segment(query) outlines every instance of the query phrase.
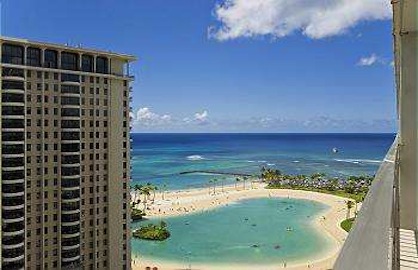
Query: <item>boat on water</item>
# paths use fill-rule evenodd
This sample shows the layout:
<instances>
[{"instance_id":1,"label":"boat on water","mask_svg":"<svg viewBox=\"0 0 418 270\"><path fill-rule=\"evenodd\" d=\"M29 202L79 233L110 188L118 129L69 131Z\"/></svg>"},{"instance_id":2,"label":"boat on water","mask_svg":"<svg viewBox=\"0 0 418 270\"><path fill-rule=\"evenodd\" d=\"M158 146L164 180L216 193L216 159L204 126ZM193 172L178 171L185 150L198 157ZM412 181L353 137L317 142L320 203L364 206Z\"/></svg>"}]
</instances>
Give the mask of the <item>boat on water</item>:
<instances>
[{"instance_id":1,"label":"boat on water","mask_svg":"<svg viewBox=\"0 0 418 270\"><path fill-rule=\"evenodd\" d=\"M332 150L333 153L338 153L339 152L338 148L334 147Z\"/></svg>"}]
</instances>

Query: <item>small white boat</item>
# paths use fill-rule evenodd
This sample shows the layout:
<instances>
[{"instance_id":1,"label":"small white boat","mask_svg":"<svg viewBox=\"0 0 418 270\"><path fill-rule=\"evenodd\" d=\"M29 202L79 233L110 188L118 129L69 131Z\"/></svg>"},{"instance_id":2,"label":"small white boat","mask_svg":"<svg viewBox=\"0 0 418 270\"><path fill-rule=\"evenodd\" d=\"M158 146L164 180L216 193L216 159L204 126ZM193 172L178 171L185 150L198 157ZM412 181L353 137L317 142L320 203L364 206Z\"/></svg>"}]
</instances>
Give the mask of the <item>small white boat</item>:
<instances>
[{"instance_id":1,"label":"small white boat","mask_svg":"<svg viewBox=\"0 0 418 270\"><path fill-rule=\"evenodd\" d=\"M334 147L332 150L333 153L338 153L339 152L338 148Z\"/></svg>"}]
</instances>

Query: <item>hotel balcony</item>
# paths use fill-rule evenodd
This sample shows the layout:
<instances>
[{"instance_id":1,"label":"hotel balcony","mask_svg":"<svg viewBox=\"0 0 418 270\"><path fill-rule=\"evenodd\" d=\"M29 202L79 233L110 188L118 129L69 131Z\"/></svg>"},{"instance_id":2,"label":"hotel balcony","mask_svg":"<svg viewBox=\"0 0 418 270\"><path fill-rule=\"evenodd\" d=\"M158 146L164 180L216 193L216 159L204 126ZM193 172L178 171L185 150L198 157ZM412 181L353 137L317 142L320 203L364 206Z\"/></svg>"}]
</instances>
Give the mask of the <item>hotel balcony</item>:
<instances>
[{"instance_id":1,"label":"hotel balcony","mask_svg":"<svg viewBox=\"0 0 418 270\"><path fill-rule=\"evenodd\" d=\"M19 68L3 68L2 70L2 74L3 80L24 81L25 79L25 77L24 70Z\"/></svg>"},{"instance_id":2,"label":"hotel balcony","mask_svg":"<svg viewBox=\"0 0 418 270\"><path fill-rule=\"evenodd\" d=\"M24 192L21 192L20 194L12 196L6 196L9 194L2 194L2 208L5 209L12 209L10 208L16 209L22 207L24 207L25 200L24 196Z\"/></svg>"},{"instance_id":3,"label":"hotel balcony","mask_svg":"<svg viewBox=\"0 0 418 270\"><path fill-rule=\"evenodd\" d=\"M3 256L2 260L3 260L2 266L6 269L11 270L17 270L24 269L24 255L19 255L18 257L16 253L16 257L10 258Z\"/></svg>"},{"instance_id":4,"label":"hotel balcony","mask_svg":"<svg viewBox=\"0 0 418 270\"><path fill-rule=\"evenodd\" d=\"M5 248L22 245L24 245L24 238L25 238L24 234L22 234L16 237L9 237L3 236L2 239L2 247Z\"/></svg>"},{"instance_id":5,"label":"hotel balcony","mask_svg":"<svg viewBox=\"0 0 418 270\"><path fill-rule=\"evenodd\" d=\"M77 202L72 202L62 203L61 205L61 209L63 213L80 213L80 203L79 201Z\"/></svg>"},{"instance_id":6,"label":"hotel balcony","mask_svg":"<svg viewBox=\"0 0 418 270\"><path fill-rule=\"evenodd\" d=\"M12 236L19 235L23 233L24 233L25 227L24 221L17 221L19 222L6 223L2 224L2 230L3 236Z\"/></svg>"},{"instance_id":7,"label":"hotel balcony","mask_svg":"<svg viewBox=\"0 0 418 270\"><path fill-rule=\"evenodd\" d=\"M418 158L418 142L417 138L418 122L418 83L417 79L418 61L417 33L418 27L418 0L397 0L392 2L393 8L393 29L395 58L394 65L397 96L399 131L396 139L380 167L358 215L335 263L333 269L338 270L349 270L418 269L417 237L418 227L418 172L417 168Z\"/></svg>"},{"instance_id":8,"label":"hotel balcony","mask_svg":"<svg viewBox=\"0 0 418 270\"><path fill-rule=\"evenodd\" d=\"M78 224L74 224L76 225L71 225L65 226L67 225L62 225L61 229L61 233L64 235L71 235L76 234L80 232L80 225Z\"/></svg>"},{"instance_id":9,"label":"hotel balcony","mask_svg":"<svg viewBox=\"0 0 418 270\"><path fill-rule=\"evenodd\" d=\"M24 153L24 142L17 144L9 144L3 143L2 146L2 154L4 155L8 155L19 154Z\"/></svg>"},{"instance_id":10,"label":"hotel balcony","mask_svg":"<svg viewBox=\"0 0 418 270\"><path fill-rule=\"evenodd\" d=\"M80 190L78 189L76 190L63 190L62 192L62 196L61 196L63 200L67 200L78 199L80 198Z\"/></svg>"},{"instance_id":11,"label":"hotel balcony","mask_svg":"<svg viewBox=\"0 0 418 270\"><path fill-rule=\"evenodd\" d=\"M78 188L80 185L80 178L78 177L63 177L61 183L62 188L65 189L71 189Z\"/></svg>"},{"instance_id":12,"label":"hotel balcony","mask_svg":"<svg viewBox=\"0 0 418 270\"><path fill-rule=\"evenodd\" d=\"M17 104L19 105L17 106L24 106L25 103L24 94L20 93L11 92L7 92L2 94L2 102L4 105Z\"/></svg>"},{"instance_id":13,"label":"hotel balcony","mask_svg":"<svg viewBox=\"0 0 418 270\"><path fill-rule=\"evenodd\" d=\"M2 90L17 90L17 92L23 92L24 94L25 89L24 82L19 80L18 81L12 80L7 80L3 78L2 85Z\"/></svg>"},{"instance_id":14,"label":"hotel balcony","mask_svg":"<svg viewBox=\"0 0 418 270\"><path fill-rule=\"evenodd\" d=\"M62 143L61 148L61 152L64 153L72 153L79 154L80 150L80 143Z\"/></svg>"},{"instance_id":15,"label":"hotel balcony","mask_svg":"<svg viewBox=\"0 0 418 270\"><path fill-rule=\"evenodd\" d=\"M25 136L24 132L2 132L2 141L4 142L9 141L13 142L14 141L24 141L24 136Z\"/></svg>"},{"instance_id":16,"label":"hotel balcony","mask_svg":"<svg viewBox=\"0 0 418 270\"><path fill-rule=\"evenodd\" d=\"M69 85L79 85L80 83L80 76L75 74L61 74L61 82L63 83L67 83Z\"/></svg>"},{"instance_id":17,"label":"hotel balcony","mask_svg":"<svg viewBox=\"0 0 418 270\"><path fill-rule=\"evenodd\" d=\"M78 265L80 261L80 213L72 214L62 215L62 224L61 231L62 235L61 246L61 264L63 268L67 266L69 270L71 266Z\"/></svg>"}]
</instances>

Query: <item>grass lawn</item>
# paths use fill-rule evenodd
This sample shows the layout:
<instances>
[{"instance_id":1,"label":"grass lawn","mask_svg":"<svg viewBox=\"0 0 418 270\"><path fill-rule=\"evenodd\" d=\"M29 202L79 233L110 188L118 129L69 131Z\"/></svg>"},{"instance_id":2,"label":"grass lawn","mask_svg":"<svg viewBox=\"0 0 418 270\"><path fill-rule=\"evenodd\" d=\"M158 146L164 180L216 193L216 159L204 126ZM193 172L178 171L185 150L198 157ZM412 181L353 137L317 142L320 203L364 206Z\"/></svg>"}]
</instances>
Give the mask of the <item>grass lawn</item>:
<instances>
[{"instance_id":1,"label":"grass lawn","mask_svg":"<svg viewBox=\"0 0 418 270\"><path fill-rule=\"evenodd\" d=\"M322 193L330 194L355 200L355 201L362 202L366 194L362 193L355 194L344 192L346 191L340 190L332 191L324 189L308 188L299 187L285 186L278 186L280 187L274 186L267 186L267 188L274 189L286 189L301 190L317 192Z\"/></svg>"},{"instance_id":2,"label":"grass lawn","mask_svg":"<svg viewBox=\"0 0 418 270\"><path fill-rule=\"evenodd\" d=\"M354 218L350 218L348 219L347 219L343 221L342 221L340 226L347 232L349 232L354 222Z\"/></svg>"}]
</instances>

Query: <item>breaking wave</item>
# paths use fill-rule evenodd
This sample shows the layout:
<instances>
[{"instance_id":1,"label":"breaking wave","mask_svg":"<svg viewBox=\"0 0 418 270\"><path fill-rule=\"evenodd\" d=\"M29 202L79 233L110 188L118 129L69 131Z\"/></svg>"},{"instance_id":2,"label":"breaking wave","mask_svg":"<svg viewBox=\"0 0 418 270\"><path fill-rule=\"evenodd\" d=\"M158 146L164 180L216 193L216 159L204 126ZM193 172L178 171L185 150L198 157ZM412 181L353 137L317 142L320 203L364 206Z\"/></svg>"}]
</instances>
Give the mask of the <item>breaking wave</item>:
<instances>
[{"instance_id":1,"label":"breaking wave","mask_svg":"<svg viewBox=\"0 0 418 270\"><path fill-rule=\"evenodd\" d=\"M383 162L380 160L361 159L360 159L333 159L338 162L342 162L356 164L362 164L366 163L373 164L379 164Z\"/></svg>"},{"instance_id":2,"label":"breaking wave","mask_svg":"<svg viewBox=\"0 0 418 270\"><path fill-rule=\"evenodd\" d=\"M186 159L191 161L195 161L204 160L205 158L203 156L199 155L189 155L191 156L187 156Z\"/></svg>"}]
</instances>

